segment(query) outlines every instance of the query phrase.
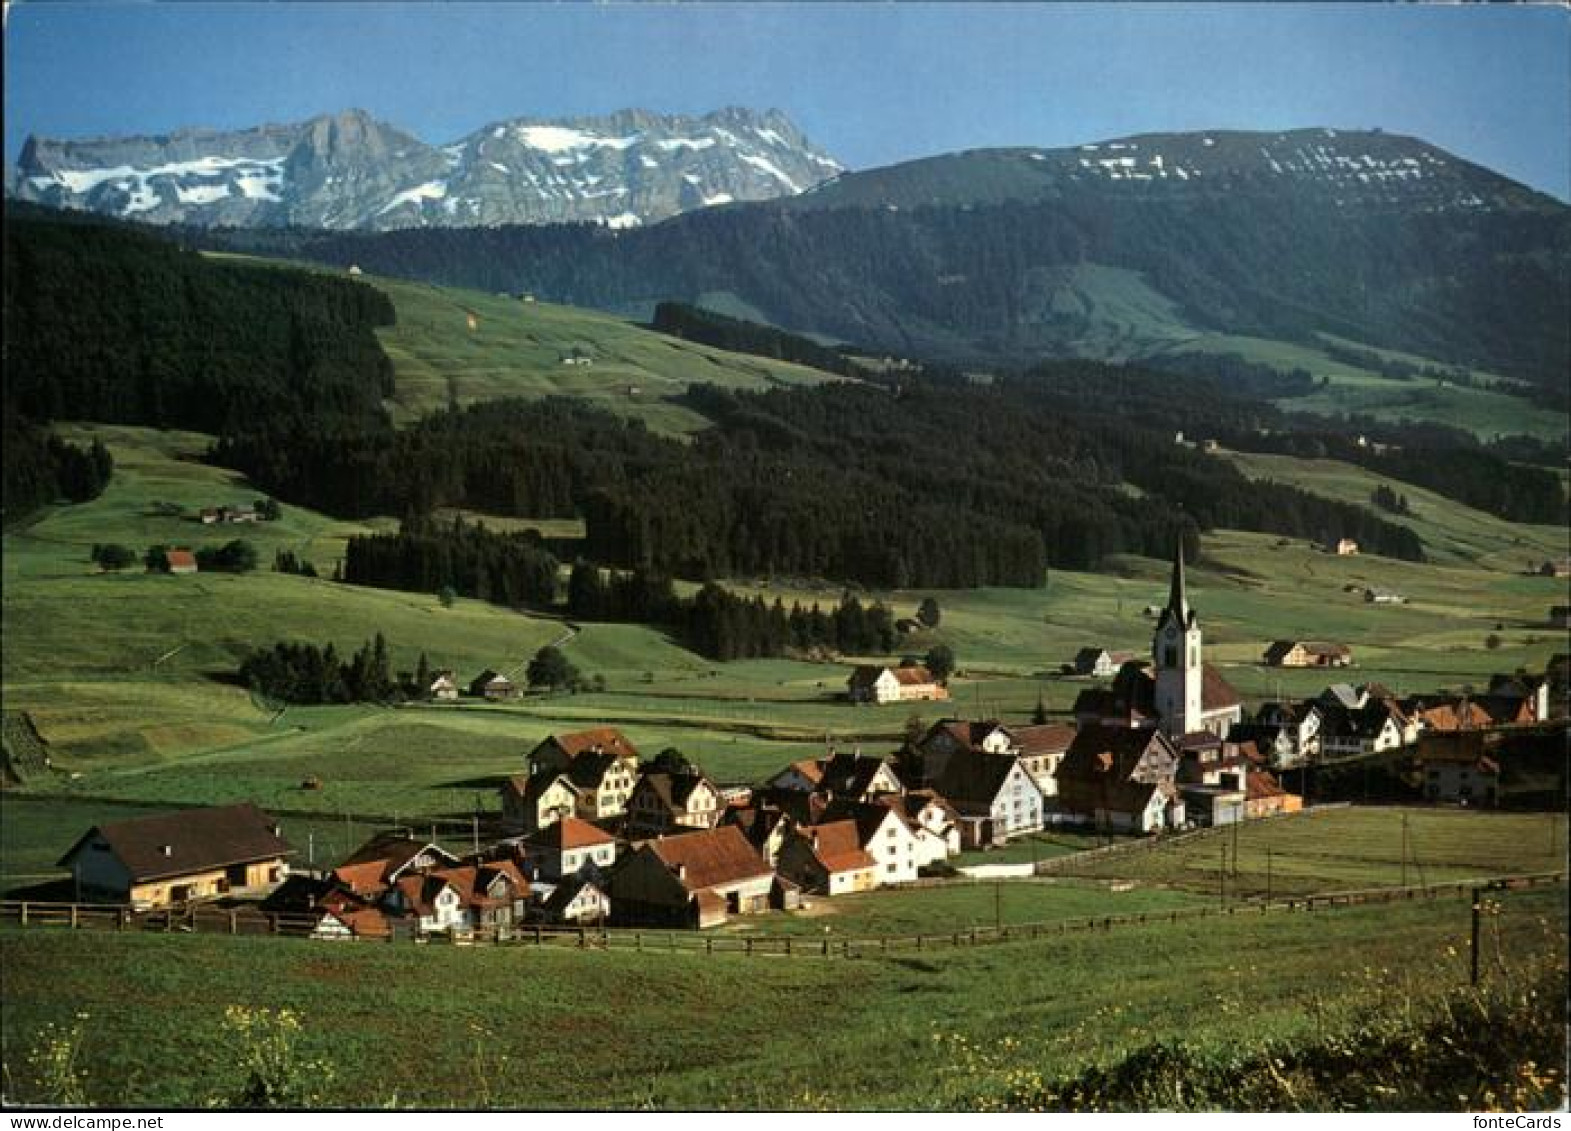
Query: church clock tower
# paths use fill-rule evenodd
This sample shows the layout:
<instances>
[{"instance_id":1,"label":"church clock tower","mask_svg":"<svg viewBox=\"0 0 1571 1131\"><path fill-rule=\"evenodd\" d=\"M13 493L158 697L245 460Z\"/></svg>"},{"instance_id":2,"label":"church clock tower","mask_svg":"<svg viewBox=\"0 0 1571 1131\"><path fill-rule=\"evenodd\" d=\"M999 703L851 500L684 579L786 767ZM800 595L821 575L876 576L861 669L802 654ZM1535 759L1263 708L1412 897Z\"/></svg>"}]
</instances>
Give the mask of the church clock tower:
<instances>
[{"instance_id":1,"label":"church clock tower","mask_svg":"<svg viewBox=\"0 0 1571 1131\"><path fill-rule=\"evenodd\" d=\"M1196 615L1187 602L1182 545L1180 540L1173 562L1169 601L1158 619L1153 644L1155 675L1154 704L1162 731L1173 739L1202 727L1202 634Z\"/></svg>"}]
</instances>

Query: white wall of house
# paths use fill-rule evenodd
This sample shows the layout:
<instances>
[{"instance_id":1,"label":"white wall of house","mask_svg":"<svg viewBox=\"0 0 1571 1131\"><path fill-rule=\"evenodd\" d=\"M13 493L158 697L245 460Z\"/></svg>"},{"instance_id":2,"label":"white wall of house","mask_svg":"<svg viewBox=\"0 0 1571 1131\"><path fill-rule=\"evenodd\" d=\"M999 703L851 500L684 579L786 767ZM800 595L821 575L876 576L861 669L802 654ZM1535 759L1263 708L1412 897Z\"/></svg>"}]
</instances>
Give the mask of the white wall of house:
<instances>
[{"instance_id":1,"label":"white wall of house","mask_svg":"<svg viewBox=\"0 0 1571 1131\"><path fill-rule=\"evenodd\" d=\"M878 864L878 881L880 885L908 882L917 878L917 839L908 825L890 809L863 848Z\"/></svg>"},{"instance_id":2,"label":"white wall of house","mask_svg":"<svg viewBox=\"0 0 1571 1131\"><path fill-rule=\"evenodd\" d=\"M1021 765L1017 762L1003 783L991 807L995 839L1001 840L1011 836L1040 829L1043 825L1044 799L1040 789Z\"/></svg>"}]
</instances>

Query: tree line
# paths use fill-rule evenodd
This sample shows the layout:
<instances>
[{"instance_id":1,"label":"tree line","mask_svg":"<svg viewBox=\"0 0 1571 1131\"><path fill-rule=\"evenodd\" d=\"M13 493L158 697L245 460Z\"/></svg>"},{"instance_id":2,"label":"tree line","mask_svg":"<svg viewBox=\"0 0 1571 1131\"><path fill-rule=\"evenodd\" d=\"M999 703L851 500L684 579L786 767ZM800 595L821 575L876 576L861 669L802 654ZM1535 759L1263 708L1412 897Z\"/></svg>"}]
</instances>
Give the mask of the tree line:
<instances>
[{"instance_id":1,"label":"tree line","mask_svg":"<svg viewBox=\"0 0 1571 1131\"><path fill-rule=\"evenodd\" d=\"M96 437L87 448L64 441L38 421L15 411L7 394L3 416L3 434L0 439L3 463L3 482L0 486L0 501L6 526L22 520L42 507L61 500L71 503L83 503L99 496L112 478L113 456Z\"/></svg>"}]
</instances>

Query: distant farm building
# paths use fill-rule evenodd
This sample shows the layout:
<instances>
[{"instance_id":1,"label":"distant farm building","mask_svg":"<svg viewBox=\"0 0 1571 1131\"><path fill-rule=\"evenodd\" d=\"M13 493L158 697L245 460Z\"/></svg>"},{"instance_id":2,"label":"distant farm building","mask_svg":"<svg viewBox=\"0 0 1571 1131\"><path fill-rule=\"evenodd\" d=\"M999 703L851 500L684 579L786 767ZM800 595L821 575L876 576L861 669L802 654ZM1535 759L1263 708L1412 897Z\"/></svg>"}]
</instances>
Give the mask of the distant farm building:
<instances>
[{"instance_id":1,"label":"distant farm building","mask_svg":"<svg viewBox=\"0 0 1571 1131\"><path fill-rule=\"evenodd\" d=\"M143 907L162 907L234 893L264 890L283 881L287 857L293 854L274 820L249 803L185 810L96 825L83 835L58 863L72 872L78 898L105 900Z\"/></svg>"},{"instance_id":2,"label":"distant farm building","mask_svg":"<svg viewBox=\"0 0 1571 1131\"><path fill-rule=\"evenodd\" d=\"M1327 550L1340 556L1356 556L1359 552L1359 545L1355 540L1348 538L1341 538L1328 543Z\"/></svg>"},{"instance_id":3,"label":"distant farm building","mask_svg":"<svg viewBox=\"0 0 1571 1131\"><path fill-rule=\"evenodd\" d=\"M437 701L453 701L459 697L459 689L454 673L448 669L435 673L427 689L427 693L430 699Z\"/></svg>"},{"instance_id":4,"label":"distant farm building","mask_svg":"<svg viewBox=\"0 0 1571 1131\"><path fill-rule=\"evenodd\" d=\"M1561 559L1559 560L1547 560L1542 563L1537 572L1541 576L1553 577L1557 578L1571 576L1571 559Z\"/></svg>"},{"instance_id":5,"label":"distant farm building","mask_svg":"<svg viewBox=\"0 0 1571 1131\"><path fill-rule=\"evenodd\" d=\"M520 693L515 684L500 673L488 668L471 681L469 688L471 696L494 701L499 701L517 698Z\"/></svg>"},{"instance_id":6,"label":"distant farm building","mask_svg":"<svg viewBox=\"0 0 1571 1131\"><path fill-rule=\"evenodd\" d=\"M1121 666L1135 657L1130 652L1113 652L1093 646L1078 650L1074 662L1075 674L1096 677L1110 677L1116 674Z\"/></svg>"},{"instance_id":7,"label":"distant farm building","mask_svg":"<svg viewBox=\"0 0 1571 1131\"><path fill-rule=\"evenodd\" d=\"M198 566L195 555L191 550L168 550L165 554L169 574L193 574L198 572Z\"/></svg>"},{"instance_id":8,"label":"distant farm building","mask_svg":"<svg viewBox=\"0 0 1571 1131\"><path fill-rule=\"evenodd\" d=\"M1371 586L1365 589L1364 595L1366 603L1381 604L1406 604L1408 600L1406 596L1396 591L1380 587Z\"/></svg>"},{"instance_id":9,"label":"distant farm building","mask_svg":"<svg viewBox=\"0 0 1571 1131\"><path fill-rule=\"evenodd\" d=\"M1278 667L1345 667L1352 663L1351 649L1345 644L1311 642L1288 640L1279 640L1272 643L1264 655L1265 664Z\"/></svg>"},{"instance_id":10,"label":"distant farm building","mask_svg":"<svg viewBox=\"0 0 1571 1131\"><path fill-rule=\"evenodd\" d=\"M359 276L363 274L362 269L356 264L351 264L348 269L348 274L352 276Z\"/></svg>"},{"instance_id":11,"label":"distant farm building","mask_svg":"<svg viewBox=\"0 0 1571 1131\"><path fill-rule=\"evenodd\" d=\"M925 666L893 667L863 665L857 667L848 680L848 697L853 702L870 702L881 704L893 702L948 699L948 690L937 681Z\"/></svg>"}]
</instances>

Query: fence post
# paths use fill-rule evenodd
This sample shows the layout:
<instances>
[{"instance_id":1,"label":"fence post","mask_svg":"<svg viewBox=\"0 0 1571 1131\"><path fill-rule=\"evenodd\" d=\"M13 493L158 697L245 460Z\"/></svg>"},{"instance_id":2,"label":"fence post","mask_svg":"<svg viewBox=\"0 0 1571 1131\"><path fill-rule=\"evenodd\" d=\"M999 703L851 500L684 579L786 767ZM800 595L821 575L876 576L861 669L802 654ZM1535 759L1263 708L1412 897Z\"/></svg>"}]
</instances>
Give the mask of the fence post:
<instances>
[{"instance_id":1,"label":"fence post","mask_svg":"<svg viewBox=\"0 0 1571 1131\"><path fill-rule=\"evenodd\" d=\"M72 929L78 928L78 905L74 903L70 905L70 925Z\"/></svg>"},{"instance_id":2,"label":"fence post","mask_svg":"<svg viewBox=\"0 0 1571 1131\"><path fill-rule=\"evenodd\" d=\"M543 945L543 930L541 925L537 923L535 926L534 937L534 942L537 947Z\"/></svg>"},{"instance_id":3,"label":"fence post","mask_svg":"<svg viewBox=\"0 0 1571 1131\"><path fill-rule=\"evenodd\" d=\"M753 951L753 939L747 936L744 940L744 953L749 956L751 956Z\"/></svg>"},{"instance_id":4,"label":"fence post","mask_svg":"<svg viewBox=\"0 0 1571 1131\"><path fill-rule=\"evenodd\" d=\"M237 926L237 913L232 909L228 915L228 919L229 935L235 935L238 933Z\"/></svg>"},{"instance_id":5,"label":"fence post","mask_svg":"<svg viewBox=\"0 0 1571 1131\"><path fill-rule=\"evenodd\" d=\"M713 936L710 937L706 937L705 942L706 955L713 955ZM672 946L674 949L674 935L672 939Z\"/></svg>"},{"instance_id":6,"label":"fence post","mask_svg":"<svg viewBox=\"0 0 1571 1131\"><path fill-rule=\"evenodd\" d=\"M1479 980L1479 947L1482 889L1475 887L1472 891L1471 914L1470 978L1470 985L1476 987Z\"/></svg>"},{"instance_id":7,"label":"fence post","mask_svg":"<svg viewBox=\"0 0 1571 1131\"><path fill-rule=\"evenodd\" d=\"M28 901L21 901L20 912L20 925L25 926L28 924L29 907Z\"/></svg>"},{"instance_id":8,"label":"fence post","mask_svg":"<svg viewBox=\"0 0 1571 1131\"><path fill-rule=\"evenodd\" d=\"M790 957L792 953L792 940L788 935L785 940L785 954Z\"/></svg>"},{"instance_id":9,"label":"fence post","mask_svg":"<svg viewBox=\"0 0 1571 1131\"><path fill-rule=\"evenodd\" d=\"M842 957L846 958L850 958L850 947L851 943L849 939L842 940Z\"/></svg>"}]
</instances>

